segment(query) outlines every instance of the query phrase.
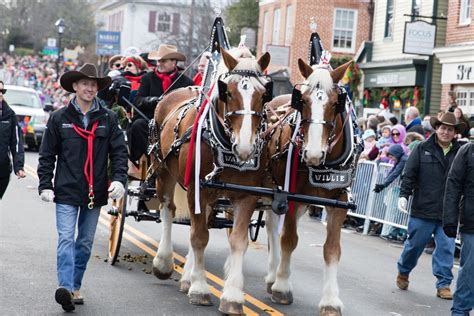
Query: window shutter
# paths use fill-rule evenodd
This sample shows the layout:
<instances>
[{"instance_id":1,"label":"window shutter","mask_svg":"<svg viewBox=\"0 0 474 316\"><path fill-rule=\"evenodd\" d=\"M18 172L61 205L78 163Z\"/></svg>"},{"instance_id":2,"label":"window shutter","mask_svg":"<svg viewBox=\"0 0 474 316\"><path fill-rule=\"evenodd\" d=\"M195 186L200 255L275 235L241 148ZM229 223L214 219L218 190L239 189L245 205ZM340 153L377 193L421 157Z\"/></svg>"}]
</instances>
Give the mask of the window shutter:
<instances>
[{"instance_id":1,"label":"window shutter","mask_svg":"<svg viewBox=\"0 0 474 316\"><path fill-rule=\"evenodd\" d=\"M179 34L180 28L180 14L178 13L173 13L172 28L172 34L175 35Z\"/></svg>"},{"instance_id":2,"label":"window shutter","mask_svg":"<svg viewBox=\"0 0 474 316\"><path fill-rule=\"evenodd\" d=\"M149 14L149 20L148 31L151 32L155 32L156 30L156 11L150 11Z\"/></svg>"}]
</instances>

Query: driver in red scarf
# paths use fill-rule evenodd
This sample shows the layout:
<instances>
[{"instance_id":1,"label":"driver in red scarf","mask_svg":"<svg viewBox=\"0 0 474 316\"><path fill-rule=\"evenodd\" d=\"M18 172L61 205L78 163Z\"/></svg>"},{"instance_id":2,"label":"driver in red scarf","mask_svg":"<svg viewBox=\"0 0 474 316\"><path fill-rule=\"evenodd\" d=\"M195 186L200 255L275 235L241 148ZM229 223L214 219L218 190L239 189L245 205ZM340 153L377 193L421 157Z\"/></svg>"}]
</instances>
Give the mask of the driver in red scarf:
<instances>
[{"instance_id":1,"label":"driver in red scarf","mask_svg":"<svg viewBox=\"0 0 474 316\"><path fill-rule=\"evenodd\" d=\"M185 61L186 57L182 54L178 52L176 46L164 44L161 44L157 51L150 52L148 56L149 60L157 60L157 65L155 71L150 72L142 76L137 95L134 102L137 107L148 119L153 119L155 108L159 99L165 92L169 92L178 88L190 86L194 85L193 80L186 76L179 73L180 68L176 65L178 61ZM128 135L130 152L130 160L134 162L138 161L141 156L146 153L148 134L148 122L139 114L135 113L131 127L128 131Z\"/></svg>"}]
</instances>

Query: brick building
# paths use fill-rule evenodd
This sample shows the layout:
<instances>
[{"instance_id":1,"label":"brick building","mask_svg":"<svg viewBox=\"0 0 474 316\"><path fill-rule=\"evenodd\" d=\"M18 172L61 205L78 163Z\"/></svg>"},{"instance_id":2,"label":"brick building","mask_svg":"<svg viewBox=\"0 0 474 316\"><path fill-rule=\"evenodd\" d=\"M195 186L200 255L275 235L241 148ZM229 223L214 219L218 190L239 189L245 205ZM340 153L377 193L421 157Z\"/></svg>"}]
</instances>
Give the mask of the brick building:
<instances>
[{"instance_id":1,"label":"brick building","mask_svg":"<svg viewBox=\"0 0 474 316\"><path fill-rule=\"evenodd\" d=\"M442 73L441 80L442 86L441 105L441 109L446 109L452 101L449 95L453 95L458 106L469 116L474 114L474 30L473 17L474 13L471 0L449 0L446 40L445 46L435 49L435 53L442 65Z\"/></svg>"},{"instance_id":2,"label":"brick building","mask_svg":"<svg viewBox=\"0 0 474 316\"><path fill-rule=\"evenodd\" d=\"M310 23L312 17L317 24L317 30L323 42L323 47L331 52L333 56L354 56L369 36L369 21L368 6L369 0L260 0L259 15L259 26L257 50L258 56L268 50L272 56L270 72L284 69L289 75L291 82L295 83L301 80L297 65L298 57L307 60L308 56L308 42L311 34Z\"/></svg>"}]
</instances>

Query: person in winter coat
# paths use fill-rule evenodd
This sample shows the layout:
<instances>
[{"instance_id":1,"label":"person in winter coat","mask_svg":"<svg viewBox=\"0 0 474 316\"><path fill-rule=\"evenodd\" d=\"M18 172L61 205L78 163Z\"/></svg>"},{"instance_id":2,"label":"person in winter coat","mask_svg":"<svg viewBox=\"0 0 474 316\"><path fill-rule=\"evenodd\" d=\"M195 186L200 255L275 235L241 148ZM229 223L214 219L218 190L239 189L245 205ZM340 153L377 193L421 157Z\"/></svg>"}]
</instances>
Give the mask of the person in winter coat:
<instances>
[{"instance_id":1,"label":"person in winter coat","mask_svg":"<svg viewBox=\"0 0 474 316\"><path fill-rule=\"evenodd\" d=\"M458 133L464 131L465 123L457 123L453 113L448 112L441 115L439 119L435 117L431 118L431 124L435 129L435 133L426 140L418 144L409 156L404 169L400 191L400 196L397 207L403 212L407 212L408 197L413 194L413 200L408 225L408 236L398 262L398 274L396 284L401 290L407 290L409 283L409 275L415 266L426 245L433 234L436 246L433 254L432 269L436 279L437 296L443 299L453 299L450 287L453 277L452 271L454 258L455 240L444 233L442 224L443 204L443 198L448 172L460 147L454 137Z\"/></svg>"},{"instance_id":2,"label":"person in winter coat","mask_svg":"<svg viewBox=\"0 0 474 316\"><path fill-rule=\"evenodd\" d=\"M155 70L144 75L141 80L140 87L134 102L141 113L147 117L142 117L139 113L135 113L132 124L128 131L128 136L130 152L130 160L134 162L138 161L141 156L146 153L148 134L148 120L153 118L155 109L159 100L162 95L175 89L194 85L193 81L185 75L180 74L177 64L178 61L185 61L186 59L184 55L178 52L176 47L172 45L161 44L157 51L149 52L148 59L157 61L157 65Z\"/></svg>"},{"instance_id":3,"label":"person in winter coat","mask_svg":"<svg viewBox=\"0 0 474 316\"><path fill-rule=\"evenodd\" d=\"M82 281L91 252L94 237L101 207L107 204L108 198L117 199L121 198L127 178L127 150L123 132L120 128L116 114L106 108L96 96L97 92L108 87L111 81L110 77L98 77L96 66L86 63L81 69L64 73L60 79L60 83L63 89L76 94L66 107L52 113L47 125L40 149L38 170L39 182L39 193L43 202L56 202L56 222L58 234L57 259L57 274L59 286L56 291L55 298L65 311L75 310L75 305L84 303L80 292ZM111 168L111 178L108 177L107 168L109 157ZM77 224L77 237L75 238L76 222Z\"/></svg>"},{"instance_id":4,"label":"person in winter coat","mask_svg":"<svg viewBox=\"0 0 474 316\"><path fill-rule=\"evenodd\" d=\"M12 169L12 162L10 159L10 154L13 161L13 171L18 178L23 178L26 176L23 169L24 161L23 136L20 128L18 125L16 114L8 105L4 98L6 92L3 81L0 81L0 200L1 200L8 186Z\"/></svg>"},{"instance_id":5,"label":"person in winter coat","mask_svg":"<svg viewBox=\"0 0 474 316\"><path fill-rule=\"evenodd\" d=\"M461 246L460 261L460 266L451 310L453 316L468 316L470 312L474 307L474 143L464 144L455 157L447 178L444 200L443 225L444 232L448 237L455 238L458 230L458 224L460 221Z\"/></svg>"},{"instance_id":6,"label":"person in winter coat","mask_svg":"<svg viewBox=\"0 0 474 316\"><path fill-rule=\"evenodd\" d=\"M390 140L391 145L396 144L397 144L401 145L405 153L408 154L409 152L408 147L404 144L404 140L406 135L406 130L404 126L400 124L397 124L391 128L390 137L391 135L391 142ZM387 156L387 152L389 147L386 147L381 151L379 159L382 162L390 162L390 160Z\"/></svg>"},{"instance_id":7,"label":"person in winter coat","mask_svg":"<svg viewBox=\"0 0 474 316\"><path fill-rule=\"evenodd\" d=\"M123 77L131 82L131 91L138 91L140 87L140 83L142 76L146 74L147 65L145 61L139 56L130 56L123 59L122 64L124 72L122 73Z\"/></svg>"},{"instance_id":8,"label":"person in winter coat","mask_svg":"<svg viewBox=\"0 0 474 316\"><path fill-rule=\"evenodd\" d=\"M203 75L208 61L211 56L211 53L207 51L202 54L197 68L198 72L196 74L193 78L194 85L199 86L203 85L202 84Z\"/></svg>"},{"instance_id":9,"label":"person in winter coat","mask_svg":"<svg viewBox=\"0 0 474 316\"><path fill-rule=\"evenodd\" d=\"M412 132L416 132L422 135L424 134L424 131L422 125L422 121L419 115L419 110L415 107L408 107L405 111L405 115L404 115L406 126L406 131L407 133Z\"/></svg>"}]
</instances>

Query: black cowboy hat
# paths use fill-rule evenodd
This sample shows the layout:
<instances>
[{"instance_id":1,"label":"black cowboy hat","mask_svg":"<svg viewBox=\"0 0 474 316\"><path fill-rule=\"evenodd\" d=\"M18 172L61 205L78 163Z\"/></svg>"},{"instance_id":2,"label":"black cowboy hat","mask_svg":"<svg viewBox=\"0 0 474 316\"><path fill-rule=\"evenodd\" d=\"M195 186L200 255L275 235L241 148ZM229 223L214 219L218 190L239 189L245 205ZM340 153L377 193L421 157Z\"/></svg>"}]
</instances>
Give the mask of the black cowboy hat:
<instances>
[{"instance_id":1,"label":"black cowboy hat","mask_svg":"<svg viewBox=\"0 0 474 316\"><path fill-rule=\"evenodd\" d=\"M63 89L74 94L76 92L73 88L73 83L78 81L82 79L96 79L98 86L98 92L106 88L111 84L112 80L110 76L102 77L98 77L97 68L92 64L85 63L79 70L69 71L63 74L60 79L60 83Z\"/></svg>"},{"instance_id":2,"label":"black cowboy hat","mask_svg":"<svg viewBox=\"0 0 474 316\"><path fill-rule=\"evenodd\" d=\"M432 117L430 118L430 122L431 126L435 129L441 125L444 125L453 126L459 134L463 132L466 127L466 123L462 122L457 123L456 117L455 117L454 113L450 112L447 112L440 115L439 119L436 117Z\"/></svg>"}]
</instances>

